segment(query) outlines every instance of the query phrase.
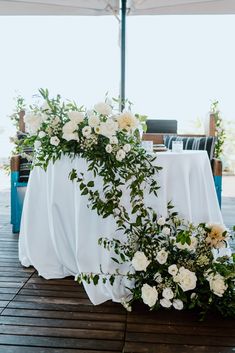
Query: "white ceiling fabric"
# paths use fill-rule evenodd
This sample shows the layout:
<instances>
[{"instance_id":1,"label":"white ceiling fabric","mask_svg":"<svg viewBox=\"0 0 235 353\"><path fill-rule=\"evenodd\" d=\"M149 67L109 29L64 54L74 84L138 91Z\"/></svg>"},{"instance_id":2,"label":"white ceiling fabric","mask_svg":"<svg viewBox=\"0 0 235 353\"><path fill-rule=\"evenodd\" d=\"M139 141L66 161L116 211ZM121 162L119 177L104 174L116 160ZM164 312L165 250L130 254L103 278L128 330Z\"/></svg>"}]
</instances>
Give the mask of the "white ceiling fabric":
<instances>
[{"instance_id":1,"label":"white ceiling fabric","mask_svg":"<svg viewBox=\"0 0 235 353\"><path fill-rule=\"evenodd\" d=\"M0 0L0 15L65 15L78 15L89 16L112 15L115 9L119 14L119 0L47 0Z\"/></svg>"},{"instance_id":2,"label":"white ceiling fabric","mask_svg":"<svg viewBox=\"0 0 235 353\"><path fill-rule=\"evenodd\" d=\"M0 0L0 15L82 15L87 16L92 15L96 16L103 15L119 14L119 0L37 0ZM128 15L171 15L204 14L235 14L235 0L127 0Z\"/></svg>"},{"instance_id":3,"label":"white ceiling fabric","mask_svg":"<svg viewBox=\"0 0 235 353\"><path fill-rule=\"evenodd\" d=\"M129 3L130 11L130 15L168 15L201 14L235 14L235 0L130 0Z\"/></svg>"}]
</instances>

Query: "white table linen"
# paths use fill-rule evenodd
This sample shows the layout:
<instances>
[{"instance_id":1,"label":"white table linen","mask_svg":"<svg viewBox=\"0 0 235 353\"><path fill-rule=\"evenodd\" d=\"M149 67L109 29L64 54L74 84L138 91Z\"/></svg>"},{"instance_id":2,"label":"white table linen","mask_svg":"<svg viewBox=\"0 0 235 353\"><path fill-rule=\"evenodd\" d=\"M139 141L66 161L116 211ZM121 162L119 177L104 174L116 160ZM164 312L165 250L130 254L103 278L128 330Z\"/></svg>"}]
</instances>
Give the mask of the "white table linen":
<instances>
[{"instance_id":1,"label":"white table linen","mask_svg":"<svg viewBox=\"0 0 235 353\"><path fill-rule=\"evenodd\" d=\"M111 259L110 253L98 244L98 240L101 236L114 237L116 227L113 217L103 219L94 211L87 208L87 196L81 196L78 184L69 180L68 176L72 168L84 173L88 178L92 178L91 172L87 172L87 166L86 161L80 158L70 159L64 156L54 164L50 163L46 172L36 166L31 173L24 202L19 243L19 257L23 266L34 266L40 275L47 279L56 278L61 278L71 275L75 276L82 272L100 273L100 264L104 273L112 273L117 266ZM155 163L163 168L156 177L161 187L158 198L151 196L146 198L146 202L153 207L161 216L167 216L167 202L171 200L179 214L186 219L193 222L211 222L222 223L222 218L217 199L209 160L205 151L186 151L182 153L160 152ZM101 283L97 286L84 284L90 300L96 305L110 299L118 301L129 292L126 288L127 280L121 282L117 281L113 287L108 283ZM100 178L95 181L102 187ZM126 270L127 264L122 270Z\"/></svg>"}]
</instances>

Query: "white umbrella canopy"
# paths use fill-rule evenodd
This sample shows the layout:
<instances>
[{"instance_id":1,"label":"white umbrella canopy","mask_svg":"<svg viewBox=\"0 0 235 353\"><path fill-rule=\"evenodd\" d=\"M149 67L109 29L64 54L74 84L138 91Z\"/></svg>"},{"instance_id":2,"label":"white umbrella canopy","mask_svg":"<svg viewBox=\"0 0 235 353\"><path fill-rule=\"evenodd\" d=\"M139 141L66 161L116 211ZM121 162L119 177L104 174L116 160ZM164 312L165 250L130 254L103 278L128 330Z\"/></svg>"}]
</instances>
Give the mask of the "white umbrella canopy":
<instances>
[{"instance_id":1,"label":"white umbrella canopy","mask_svg":"<svg viewBox=\"0 0 235 353\"><path fill-rule=\"evenodd\" d=\"M72 15L93 16L118 14L121 5L119 0L37 0L0 0L0 15ZM211 14L235 14L235 0L127 0L127 15L164 15Z\"/></svg>"}]
</instances>

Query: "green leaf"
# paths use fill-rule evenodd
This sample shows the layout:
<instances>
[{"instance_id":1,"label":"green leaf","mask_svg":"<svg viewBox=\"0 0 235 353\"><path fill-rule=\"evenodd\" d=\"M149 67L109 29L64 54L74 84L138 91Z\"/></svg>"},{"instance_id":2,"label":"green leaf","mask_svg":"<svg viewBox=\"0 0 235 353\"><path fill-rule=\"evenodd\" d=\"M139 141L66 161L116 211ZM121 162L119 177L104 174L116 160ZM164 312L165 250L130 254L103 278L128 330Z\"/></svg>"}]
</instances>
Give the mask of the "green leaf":
<instances>
[{"instance_id":1,"label":"green leaf","mask_svg":"<svg viewBox=\"0 0 235 353\"><path fill-rule=\"evenodd\" d=\"M88 187L94 187L94 181L89 181L87 184Z\"/></svg>"},{"instance_id":2,"label":"green leaf","mask_svg":"<svg viewBox=\"0 0 235 353\"><path fill-rule=\"evenodd\" d=\"M97 285L99 281L99 275L95 275L93 278L93 281L94 285Z\"/></svg>"}]
</instances>

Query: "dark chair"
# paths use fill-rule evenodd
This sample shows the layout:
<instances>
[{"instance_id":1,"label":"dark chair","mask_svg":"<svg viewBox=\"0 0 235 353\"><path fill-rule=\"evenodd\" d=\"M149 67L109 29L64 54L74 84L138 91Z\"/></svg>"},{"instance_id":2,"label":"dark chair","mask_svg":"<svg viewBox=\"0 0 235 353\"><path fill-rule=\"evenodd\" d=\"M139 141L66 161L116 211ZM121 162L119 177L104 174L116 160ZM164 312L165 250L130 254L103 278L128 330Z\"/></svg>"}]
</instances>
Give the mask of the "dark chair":
<instances>
[{"instance_id":1,"label":"dark chair","mask_svg":"<svg viewBox=\"0 0 235 353\"><path fill-rule=\"evenodd\" d=\"M177 120L173 120L155 119L149 119L146 121L147 125L147 133L157 133L176 134L177 132Z\"/></svg>"}]
</instances>

